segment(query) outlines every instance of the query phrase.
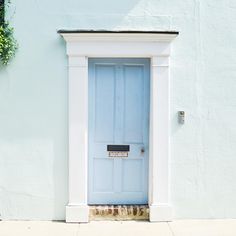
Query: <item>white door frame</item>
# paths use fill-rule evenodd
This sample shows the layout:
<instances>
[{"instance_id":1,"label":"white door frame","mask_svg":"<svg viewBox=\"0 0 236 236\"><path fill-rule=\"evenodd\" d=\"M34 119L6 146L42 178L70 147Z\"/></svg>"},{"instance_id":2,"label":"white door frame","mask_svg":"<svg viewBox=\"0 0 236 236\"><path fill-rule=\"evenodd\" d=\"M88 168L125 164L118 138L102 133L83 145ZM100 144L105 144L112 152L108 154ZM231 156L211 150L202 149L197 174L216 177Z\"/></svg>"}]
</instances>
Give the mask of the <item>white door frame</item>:
<instances>
[{"instance_id":1,"label":"white door frame","mask_svg":"<svg viewBox=\"0 0 236 236\"><path fill-rule=\"evenodd\" d=\"M170 148L169 141L169 62L171 41L179 34L175 32L100 32L70 31L60 30L59 32L64 38L66 42L69 68L69 202L66 208L66 222L89 222L89 207L87 202L88 192L88 58L91 57L142 57L151 59L150 98L150 118L149 159L149 195L150 221L170 221L172 218L172 208L170 204L169 152Z\"/></svg>"}]
</instances>

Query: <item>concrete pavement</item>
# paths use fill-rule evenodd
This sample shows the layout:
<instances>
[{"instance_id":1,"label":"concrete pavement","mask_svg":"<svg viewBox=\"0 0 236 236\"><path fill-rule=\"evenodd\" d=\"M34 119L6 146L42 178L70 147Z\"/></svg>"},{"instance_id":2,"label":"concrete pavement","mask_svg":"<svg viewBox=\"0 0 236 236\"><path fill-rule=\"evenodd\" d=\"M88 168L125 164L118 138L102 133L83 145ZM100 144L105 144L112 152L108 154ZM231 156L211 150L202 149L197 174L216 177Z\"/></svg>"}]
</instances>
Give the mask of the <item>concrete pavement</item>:
<instances>
[{"instance_id":1,"label":"concrete pavement","mask_svg":"<svg viewBox=\"0 0 236 236\"><path fill-rule=\"evenodd\" d=\"M236 220L177 220L169 223L151 223L143 221L101 221L91 222L87 224L67 224L63 222L35 221L0 221L0 236L109 236L116 236L120 235L125 236L139 236L143 235L152 236L220 236L236 236Z\"/></svg>"}]
</instances>

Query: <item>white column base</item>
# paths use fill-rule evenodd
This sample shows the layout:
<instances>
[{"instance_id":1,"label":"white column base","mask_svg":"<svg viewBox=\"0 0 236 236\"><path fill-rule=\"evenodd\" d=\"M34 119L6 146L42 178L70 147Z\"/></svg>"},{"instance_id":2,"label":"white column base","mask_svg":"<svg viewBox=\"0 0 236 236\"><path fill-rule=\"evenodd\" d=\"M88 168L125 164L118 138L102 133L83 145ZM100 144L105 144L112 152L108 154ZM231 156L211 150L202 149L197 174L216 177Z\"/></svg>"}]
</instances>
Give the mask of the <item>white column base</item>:
<instances>
[{"instance_id":1,"label":"white column base","mask_svg":"<svg viewBox=\"0 0 236 236\"><path fill-rule=\"evenodd\" d=\"M167 221L172 221L173 219L172 207L168 205L152 205L148 208L150 209L150 214L149 218L150 222L154 222Z\"/></svg>"},{"instance_id":2,"label":"white column base","mask_svg":"<svg viewBox=\"0 0 236 236\"><path fill-rule=\"evenodd\" d=\"M76 205L72 206L68 205L67 207L66 205L66 222L71 223L84 223L89 222L89 206L85 205Z\"/></svg>"}]
</instances>

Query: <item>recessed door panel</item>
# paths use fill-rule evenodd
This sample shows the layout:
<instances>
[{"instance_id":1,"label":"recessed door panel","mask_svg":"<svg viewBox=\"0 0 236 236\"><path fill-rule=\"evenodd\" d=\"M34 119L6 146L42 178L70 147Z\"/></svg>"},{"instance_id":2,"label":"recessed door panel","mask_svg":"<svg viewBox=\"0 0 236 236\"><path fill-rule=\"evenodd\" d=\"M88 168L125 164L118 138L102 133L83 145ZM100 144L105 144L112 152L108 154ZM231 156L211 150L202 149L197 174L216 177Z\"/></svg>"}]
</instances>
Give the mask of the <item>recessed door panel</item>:
<instances>
[{"instance_id":1,"label":"recessed door panel","mask_svg":"<svg viewBox=\"0 0 236 236\"><path fill-rule=\"evenodd\" d=\"M142 159L138 159L134 160L126 159L127 160L123 160L123 164L122 169L123 170L122 177L122 191L125 192L142 192L143 190L143 166Z\"/></svg>"},{"instance_id":2,"label":"recessed door panel","mask_svg":"<svg viewBox=\"0 0 236 236\"><path fill-rule=\"evenodd\" d=\"M124 85L125 83L124 90L124 127L123 132L124 130L124 141L128 143L143 143L143 126L144 104L144 82L143 69L144 71L143 65L125 65L123 69L124 71Z\"/></svg>"},{"instance_id":3,"label":"recessed door panel","mask_svg":"<svg viewBox=\"0 0 236 236\"><path fill-rule=\"evenodd\" d=\"M107 65L96 65L95 68L95 99L96 103L95 110L95 142L108 142L113 140L113 130L115 114L114 100L115 98L115 66ZM103 115L106 110L107 115L105 116Z\"/></svg>"},{"instance_id":4,"label":"recessed door panel","mask_svg":"<svg viewBox=\"0 0 236 236\"><path fill-rule=\"evenodd\" d=\"M96 159L94 159L93 178L94 176L93 183L93 192L112 192L113 190L113 160L98 158ZM103 170L105 169L106 171Z\"/></svg>"}]
</instances>

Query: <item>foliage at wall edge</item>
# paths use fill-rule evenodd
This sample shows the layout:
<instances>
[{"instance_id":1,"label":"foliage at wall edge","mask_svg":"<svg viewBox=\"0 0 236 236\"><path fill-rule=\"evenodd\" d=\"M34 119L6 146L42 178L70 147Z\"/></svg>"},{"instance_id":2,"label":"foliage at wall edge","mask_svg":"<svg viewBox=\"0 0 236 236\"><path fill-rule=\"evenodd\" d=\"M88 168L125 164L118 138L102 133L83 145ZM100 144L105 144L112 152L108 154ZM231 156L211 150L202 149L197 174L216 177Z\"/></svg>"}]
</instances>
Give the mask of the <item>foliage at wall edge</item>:
<instances>
[{"instance_id":1,"label":"foliage at wall edge","mask_svg":"<svg viewBox=\"0 0 236 236\"><path fill-rule=\"evenodd\" d=\"M14 30L12 26L11 28L9 21L8 22L5 18L5 13L6 9L9 5L10 4L10 0L7 0L7 2L4 2L4 0L0 0L0 64L4 65L8 65L10 61L14 56L18 47L18 45L16 40L14 37Z\"/></svg>"}]
</instances>

